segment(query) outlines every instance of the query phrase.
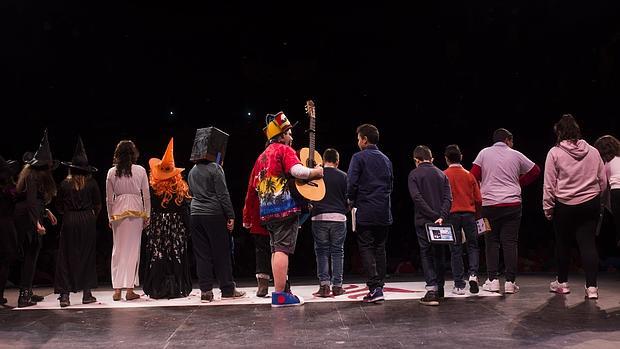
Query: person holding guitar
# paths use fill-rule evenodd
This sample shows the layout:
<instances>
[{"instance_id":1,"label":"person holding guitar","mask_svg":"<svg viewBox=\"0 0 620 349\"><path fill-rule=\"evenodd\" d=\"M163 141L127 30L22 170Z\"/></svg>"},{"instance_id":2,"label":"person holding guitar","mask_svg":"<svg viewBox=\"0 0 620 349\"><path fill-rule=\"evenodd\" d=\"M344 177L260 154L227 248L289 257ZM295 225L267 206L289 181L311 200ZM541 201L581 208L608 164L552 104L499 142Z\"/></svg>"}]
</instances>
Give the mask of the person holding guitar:
<instances>
[{"instance_id":1,"label":"person holding guitar","mask_svg":"<svg viewBox=\"0 0 620 349\"><path fill-rule=\"evenodd\" d=\"M259 207L260 222L269 231L272 256L271 259L275 290L272 294L272 307L298 306L303 304L304 300L290 292L285 292L289 258L289 254L294 254L299 225L299 215L301 211L301 203L296 200L292 194L290 184L292 177L309 181L323 177L323 169L318 164L315 168L310 168L303 165L291 145L293 138L291 132L293 126L282 111L275 114L267 114L266 121L265 134L268 140L268 145L262 154L256 160L251 175L254 180L248 188L248 192L253 191L257 194L246 195L246 205ZM252 221L244 221L244 227L251 228Z\"/></svg>"}]
</instances>

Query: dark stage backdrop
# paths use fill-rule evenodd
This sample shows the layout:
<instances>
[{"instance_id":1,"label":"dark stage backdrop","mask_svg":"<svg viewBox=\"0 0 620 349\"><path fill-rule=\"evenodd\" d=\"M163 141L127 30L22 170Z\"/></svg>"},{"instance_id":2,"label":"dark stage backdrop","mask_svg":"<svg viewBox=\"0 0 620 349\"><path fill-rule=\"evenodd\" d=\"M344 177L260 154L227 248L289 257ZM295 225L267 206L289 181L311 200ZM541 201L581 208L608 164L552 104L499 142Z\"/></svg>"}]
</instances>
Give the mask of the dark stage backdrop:
<instances>
[{"instance_id":1,"label":"dark stage backdrop","mask_svg":"<svg viewBox=\"0 0 620 349\"><path fill-rule=\"evenodd\" d=\"M296 149L306 144L304 105L307 98L315 99L317 110L317 143L320 151L332 146L341 152L341 168L345 171L356 148L355 127L362 123L373 123L381 130L380 148L393 160L395 177L393 200L394 225L390 234L388 250L390 273L408 259L418 268L417 249L412 226L413 206L407 191L407 175L413 167L412 152L417 144L427 144L434 152L436 165L445 168L442 153L446 144L459 143L468 169L479 150L491 144L491 131L504 126L515 134L515 147L542 167L547 151L554 143L552 126L562 113L572 112L581 124L585 139L592 143L600 134L618 134L620 78L620 2L601 1L591 4L575 1L490 1L464 2L440 1L402 5L316 5L300 10L296 4L266 5L262 3L200 6L137 4L128 1L104 3L3 1L2 42L2 132L0 154L8 158L19 159L24 151L35 151L44 128L48 127L53 156L69 161L78 134L83 137L90 161L101 170L96 176L102 190L115 146L120 139L134 139L141 152L139 163L146 167L149 157L161 157L170 136L175 138L176 165L190 169L189 156L196 127L215 126L231 134L224 168L238 220L234 234L236 275L253 276L253 242L239 224L249 172L265 141L261 131L265 114L283 110L292 121L302 121L294 132ZM541 213L542 178L524 190L524 212L520 240L521 270L551 270L553 266L553 242L551 228ZM311 235L307 225L302 232L291 272L295 275L315 274ZM99 222L98 265L101 281L109 279L110 235L103 212ZM52 228L41 256L39 283L51 282L58 234ZM612 227L607 221L599 239L602 269L610 267L619 251L612 247ZM350 273L358 269L352 233L347 240L346 267ZM61 167L56 173L59 182L67 172Z\"/></svg>"}]
</instances>

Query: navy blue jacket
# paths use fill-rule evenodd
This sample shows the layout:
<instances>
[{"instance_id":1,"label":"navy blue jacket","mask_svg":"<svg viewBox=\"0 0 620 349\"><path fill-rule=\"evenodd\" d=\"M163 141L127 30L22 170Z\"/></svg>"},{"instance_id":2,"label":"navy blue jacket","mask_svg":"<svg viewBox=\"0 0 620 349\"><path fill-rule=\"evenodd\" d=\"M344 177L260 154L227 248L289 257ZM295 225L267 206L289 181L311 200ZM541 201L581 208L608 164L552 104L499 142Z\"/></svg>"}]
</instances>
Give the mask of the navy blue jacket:
<instances>
[{"instance_id":1,"label":"navy blue jacket","mask_svg":"<svg viewBox=\"0 0 620 349\"><path fill-rule=\"evenodd\" d=\"M338 213L346 215L347 211L347 200L346 196L347 184L347 174L339 169L330 167L324 167L324 175L323 179L325 183L326 193L324 198L320 201L313 203L313 209L311 215L314 216L325 213Z\"/></svg>"},{"instance_id":2,"label":"navy blue jacket","mask_svg":"<svg viewBox=\"0 0 620 349\"><path fill-rule=\"evenodd\" d=\"M447 176L439 169L431 163L420 163L418 167L410 172L408 179L408 184L410 195L414 203L415 209L415 226L422 226L426 223L431 223L442 217L445 225L450 212L452 200L451 188Z\"/></svg>"},{"instance_id":3,"label":"navy blue jacket","mask_svg":"<svg viewBox=\"0 0 620 349\"><path fill-rule=\"evenodd\" d=\"M354 154L349 165L348 174L347 197L357 209L356 220L356 225L371 226L375 225L382 226L387 226L392 224L391 204L391 194L393 187L393 177L392 164L388 157L379 150L376 145L369 145L367 148Z\"/></svg>"}]
</instances>

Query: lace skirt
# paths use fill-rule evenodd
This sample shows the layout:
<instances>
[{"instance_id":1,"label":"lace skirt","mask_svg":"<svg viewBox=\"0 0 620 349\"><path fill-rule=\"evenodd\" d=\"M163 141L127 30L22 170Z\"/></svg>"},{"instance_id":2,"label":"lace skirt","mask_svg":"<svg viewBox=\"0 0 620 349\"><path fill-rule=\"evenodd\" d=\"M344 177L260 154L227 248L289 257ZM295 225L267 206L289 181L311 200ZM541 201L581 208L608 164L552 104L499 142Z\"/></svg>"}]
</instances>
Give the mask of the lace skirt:
<instances>
[{"instance_id":1,"label":"lace skirt","mask_svg":"<svg viewBox=\"0 0 620 349\"><path fill-rule=\"evenodd\" d=\"M152 213L150 225L145 229L146 268L144 275L143 291L153 299L187 297L192 290L192 286L188 256L188 247L189 228L185 225L182 215L178 213Z\"/></svg>"}]
</instances>

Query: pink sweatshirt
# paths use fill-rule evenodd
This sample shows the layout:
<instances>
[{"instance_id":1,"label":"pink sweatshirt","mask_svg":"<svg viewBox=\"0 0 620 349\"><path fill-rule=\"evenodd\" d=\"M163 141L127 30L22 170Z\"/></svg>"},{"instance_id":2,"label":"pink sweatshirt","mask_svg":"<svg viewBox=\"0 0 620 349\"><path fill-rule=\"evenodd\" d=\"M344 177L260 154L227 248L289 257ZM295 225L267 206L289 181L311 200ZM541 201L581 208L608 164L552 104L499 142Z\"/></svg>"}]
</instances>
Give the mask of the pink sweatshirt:
<instances>
[{"instance_id":1,"label":"pink sweatshirt","mask_svg":"<svg viewBox=\"0 0 620 349\"><path fill-rule=\"evenodd\" d=\"M575 143L568 141L563 141L557 146L552 147L547 155L545 164L543 194L543 208L545 215L549 220L552 216L556 200L561 203L569 205L576 205L587 201L605 192L607 185L607 178L603 162L598 151L584 140L580 139Z\"/></svg>"}]
</instances>

